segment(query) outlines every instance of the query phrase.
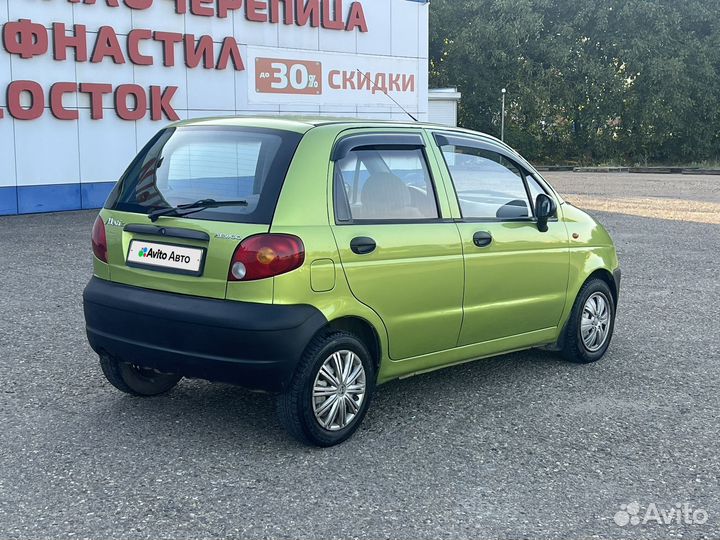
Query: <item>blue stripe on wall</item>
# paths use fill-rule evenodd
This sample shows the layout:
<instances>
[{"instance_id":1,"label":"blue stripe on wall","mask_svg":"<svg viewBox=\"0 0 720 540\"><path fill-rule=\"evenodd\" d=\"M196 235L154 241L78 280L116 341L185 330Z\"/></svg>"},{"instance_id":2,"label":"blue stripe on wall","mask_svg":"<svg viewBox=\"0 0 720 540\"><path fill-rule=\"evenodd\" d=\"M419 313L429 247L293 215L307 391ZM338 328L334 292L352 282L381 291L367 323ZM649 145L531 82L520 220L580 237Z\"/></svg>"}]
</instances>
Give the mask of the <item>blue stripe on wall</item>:
<instances>
[{"instance_id":1,"label":"blue stripe on wall","mask_svg":"<svg viewBox=\"0 0 720 540\"><path fill-rule=\"evenodd\" d=\"M97 183L81 184L81 203L83 209L95 209L103 206L115 184L115 182L109 182L105 183Z\"/></svg>"},{"instance_id":2,"label":"blue stripe on wall","mask_svg":"<svg viewBox=\"0 0 720 540\"><path fill-rule=\"evenodd\" d=\"M17 214L17 188L13 186L11 187L0 187L0 215L6 215Z\"/></svg>"},{"instance_id":3,"label":"blue stripe on wall","mask_svg":"<svg viewBox=\"0 0 720 540\"><path fill-rule=\"evenodd\" d=\"M73 210L81 208L80 188L80 183L75 184L46 185L30 186L18 186L18 214L34 213Z\"/></svg>"},{"instance_id":4,"label":"blue stripe on wall","mask_svg":"<svg viewBox=\"0 0 720 540\"><path fill-rule=\"evenodd\" d=\"M101 182L103 183L45 185L31 186L5 187L0 188L0 215L27 214L32 213L51 212L101 208L114 185L114 182Z\"/></svg>"}]
</instances>

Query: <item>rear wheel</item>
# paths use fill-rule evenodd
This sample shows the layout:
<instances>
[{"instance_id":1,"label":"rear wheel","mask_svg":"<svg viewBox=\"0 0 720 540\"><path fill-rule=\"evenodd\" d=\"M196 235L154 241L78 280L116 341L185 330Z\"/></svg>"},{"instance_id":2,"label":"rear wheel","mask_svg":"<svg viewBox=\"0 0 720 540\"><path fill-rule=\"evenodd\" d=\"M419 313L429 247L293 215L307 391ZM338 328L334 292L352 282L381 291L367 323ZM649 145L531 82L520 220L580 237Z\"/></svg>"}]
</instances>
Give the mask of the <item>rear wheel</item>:
<instances>
[{"instance_id":1,"label":"rear wheel","mask_svg":"<svg viewBox=\"0 0 720 540\"><path fill-rule=\"evenodd\" d=\"M123 392L134 396L147 397L156 396L166 393L174 388L183 377L178 375L162 373L156 370L137 366L127 363L120 362L107 355L101 355L100 360L101 367L106 378L114 387Z\"/></svg>"},{"instance_id":2,"label":"rear wheel","mask_svg":"<svg viewBox=\"0 0 720 540\"><path fill-rule=\"evenodd\" d=\"M615 318L615 304L612 293L606 282L600 279L592 279L585 284L578 295L569 321L566 327L561 351L566 359L575 363L591 363L600 360L608 350L614 330Z\"/></svg>"},{"instance_id":3,"label":"rear wheel","mask_svg":"<svg viewBox=\"0 0 720 540\"><path fill-rule=\"evenodd\" d=\"M316 337L305 351L289 389L278 397L278 412L280 420L289 433L302 442L323 447L328 447L341 443L351 437L359 427L368 409L375 386L375 369L370 355L364 344L353 335L345 332L334 332Z\"/></svg>"}]
</instances>

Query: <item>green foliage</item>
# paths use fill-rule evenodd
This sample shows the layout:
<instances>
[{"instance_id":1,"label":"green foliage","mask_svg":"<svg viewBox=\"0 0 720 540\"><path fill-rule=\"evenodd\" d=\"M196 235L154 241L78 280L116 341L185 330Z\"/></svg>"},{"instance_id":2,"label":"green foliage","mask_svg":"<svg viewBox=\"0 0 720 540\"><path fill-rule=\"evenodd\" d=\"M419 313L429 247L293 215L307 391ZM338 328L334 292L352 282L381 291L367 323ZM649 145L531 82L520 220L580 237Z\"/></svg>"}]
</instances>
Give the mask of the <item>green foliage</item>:
<instances>
[{"instance_id":1,"label":"green foliage","mask_svg":"<svg viewBox=\"0 0 720 540\"><path fill-rule=\"evenodd\" d=\"M460 125L498 135L500 130L500 89L507 88L506 140L536 161L589 163L601 161L632 163L665 163L720 159L720 10L716 0L456 0L435 0L431 1L431 86L457 86L463 94L459 112Z\"/></svg>"}]
</instances>

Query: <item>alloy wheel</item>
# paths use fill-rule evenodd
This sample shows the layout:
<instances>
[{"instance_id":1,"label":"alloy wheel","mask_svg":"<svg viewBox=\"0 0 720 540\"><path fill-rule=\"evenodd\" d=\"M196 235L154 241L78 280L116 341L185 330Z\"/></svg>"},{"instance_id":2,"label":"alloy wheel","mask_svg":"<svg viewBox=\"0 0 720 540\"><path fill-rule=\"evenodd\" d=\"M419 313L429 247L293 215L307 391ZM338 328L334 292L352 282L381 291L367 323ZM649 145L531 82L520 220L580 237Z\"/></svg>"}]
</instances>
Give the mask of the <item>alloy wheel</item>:
<instances>
[{"instance_id":1,"label":"alloy wheel","mask_svg":"<svg viewBox=\"0 0 720 540\"><path fill-rule=\"evenodd\" d=\"M312 396L313 411L320 426L329 431L339 431L350 425L359 413L363 405L366 394L366 373L360 357L352 351L344 350L333 353L323 363L314 382Z\"/></svg>"},{"instance_id":2,"label":"alloy wheel","mask_svg":"<svg viewBox=\"0 0 720 540\"><path fill-rule=\"evenodd\" d=\"M604 346L610 333L611 311L609 302L606 296L602 293L596 292L588 298L583 309L581 325L581 335L585 348L590 352L596 352Z\"/></svg>"}]
</instances>

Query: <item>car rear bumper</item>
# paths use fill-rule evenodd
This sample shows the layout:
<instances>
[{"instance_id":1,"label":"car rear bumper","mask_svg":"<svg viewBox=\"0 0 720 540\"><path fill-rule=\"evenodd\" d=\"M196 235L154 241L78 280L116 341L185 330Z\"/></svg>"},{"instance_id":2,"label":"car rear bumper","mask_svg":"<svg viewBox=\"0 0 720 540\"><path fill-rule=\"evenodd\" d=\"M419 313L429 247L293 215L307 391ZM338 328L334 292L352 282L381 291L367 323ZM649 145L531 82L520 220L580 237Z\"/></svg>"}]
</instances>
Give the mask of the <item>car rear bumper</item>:
<instances>
[{"instance_id":1,"label":"car rear bumper","mask_svg":"<svg viewBox=\"0 0 720 540\"><path fill-rule=\"evenodd\" d=\"M314 307L306 305L284 306L248 303L201 298L145 289L114 283L93 277L83 293L87 334L91 347L99 354L107 354L121 361L191 377L236 384L255 390L279 392L287 387L304 350L311 339L327 322L322 313Z\"/></svg>"}]
</instances>

